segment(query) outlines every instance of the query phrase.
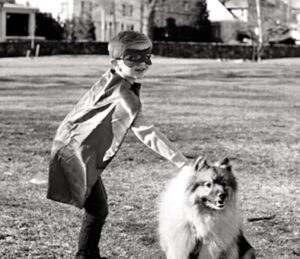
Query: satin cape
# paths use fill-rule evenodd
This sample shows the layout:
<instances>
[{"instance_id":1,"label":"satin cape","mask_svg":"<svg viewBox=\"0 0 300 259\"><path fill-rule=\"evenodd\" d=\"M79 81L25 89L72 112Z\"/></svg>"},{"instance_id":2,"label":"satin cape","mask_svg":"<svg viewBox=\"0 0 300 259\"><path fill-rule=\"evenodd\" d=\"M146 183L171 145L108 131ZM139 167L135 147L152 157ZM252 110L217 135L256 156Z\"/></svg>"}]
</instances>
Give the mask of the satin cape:
<instances>
[{"instance_id":1,"label":"satin cape","mask_svg":"<svg viewBox=\"0 0 300 259\"><path fill-rule=\"evenodd\" d=\"M60 202L71 204L77 207L82 208L93 186L102 172L106 167L117 152L129 128L130 128L141 108L141 103L139 98L140 84L135 83L132 85L111 69L104 74L99 80L80 100L70 113L68 114L59 127L54 138L49 167L49 176L47 198Z\"/></svg>"}]
</instances>

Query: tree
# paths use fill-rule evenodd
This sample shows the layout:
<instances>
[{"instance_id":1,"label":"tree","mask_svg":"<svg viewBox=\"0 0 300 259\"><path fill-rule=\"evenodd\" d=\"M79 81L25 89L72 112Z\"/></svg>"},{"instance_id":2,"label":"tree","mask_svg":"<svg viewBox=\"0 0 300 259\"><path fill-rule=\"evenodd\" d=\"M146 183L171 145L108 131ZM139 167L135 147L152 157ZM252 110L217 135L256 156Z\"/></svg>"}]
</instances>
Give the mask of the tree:
<instances>
[{"instance_id":1,"label":"tree","mask_svg":"<svg viewBox=\"0 0 300 259\"><path fill-rule=\"evenodd\" d=\"M73 18L74 34L76 40L80 40L93 41L95 40L95 29L94 24L91 17L89 15L88 17L80 18L79 17Z\"/></svg>"},{"instance_id":2,"label":"tree","mask_svg":"<svg viewBox=\"0 0 300 259\"><path fill-rule=\"evenodd\" d=\"M177 40L178 28L176 25L176 20L173 18L167 18L166 21L166 30L165 34L166 40L175 41Z\"/></svg>"},{"instance_id":3,"label":"tree","mask_svg":"<svg viewBox=\"0 0 300 259\"><path fill-rule=\"evenodd\" d=\"M74 40L75 42L76 38L74 30L74 19L68 20L70 19L66 20L63 24L63 39L69 41L73 42Z\"/></svg>"},{"instance_id":4,"label":"tree","mask_svg":"<svg viewBox=\"0 0 300 259\"><path fill-rule=\"evenodd\" d=\"M204 41L209 42L211 41L212 30L211 29L211 24L209 18L209 12L208 12L206 0L201 0L197 1L195 6L196 10L196 14L193 26L198 29L200 34L201 34L200 41Z\"/></svg>"},{"instance_id":5,"label":"tree","mask_svg":"<svg viewBox=\"0 0 300 259\"><path fill-rule=\"evenodd\" d=\"M212 36L211 24L209 20L209 14L207 8L206 0L198 0L195 4L193 15L193 19L189 25L181 25L177 26L174 18L170 17L166 19L166 27L155 27L154 36L154 40L171 41L183 41L206 42L211 42Z\"/></svg>"},{"instance_id":6,"label":"tree","mask_svg":"<svg viewBox=\"0 0 300 259\"><path fill-rule=\"evenodd\" d=\"M63 38L63 28L59 23L59 22L54 19L50 13L37 13L36 16L36 28L35 35L44 37L48 40L62 40Z\"/></svg>"},{"instance_id":7,"label":"tree","mask_svg":"<svg viewBox=\"0 0 300 259\"><path fill-rule=\"evenodd\" d=\"M200 0L196 2L195 6L197 15L196 14L194 25L198 28L202 26L206 23L209 22L209 13L207 9L207 5L206 0Z\"/></svg>"},{"instance_id":8,"label":"tree","mask_svg":"<svg viewBox=\"0 0 300 259\"><path fill-rule=\"evenodd\" d=\"M70 20L66 20L63 24L64 32L64 39L70 41L93 41L96 39L95 32L95 28L94 23L90 14L87 14L81 17L74 17Z\"/></svg>"},{"instance_id":9,"label":"tree","mask_svg":"<svg viewBox=\"0 0 300 259\"><path fill-rule=\"evenodd\" d=\"M157 0L142 0L142 4L141 8L142 12L142 31L146 33L150 39L153 39L154 35L155 19L155 12L156 6L158 2Z\"/></svg>"}]
</instances>

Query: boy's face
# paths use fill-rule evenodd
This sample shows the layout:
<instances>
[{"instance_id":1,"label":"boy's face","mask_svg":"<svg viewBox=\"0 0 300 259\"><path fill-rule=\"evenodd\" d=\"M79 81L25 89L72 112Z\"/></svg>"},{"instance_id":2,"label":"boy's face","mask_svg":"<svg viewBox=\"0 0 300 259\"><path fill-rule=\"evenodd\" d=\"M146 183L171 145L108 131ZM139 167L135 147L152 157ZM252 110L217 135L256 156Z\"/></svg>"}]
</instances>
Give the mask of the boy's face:
<instances>
[{"instance_id":1,"label":"boy's face","mask_svg":"<svg viewBox=\"0 0 300 259\"><path fill-rule=\"evenodd\" d=\"M150 44L146 43L141 44L131 45L130 48L125 51L123 56L120 58L112 60L112 63L117 71L122 75L122 77L126 79L131 83L135 82L138 79L142 79L144 76L149 67L152 63L150 59L151 55L150 46Z\"/></svg>"}]
</instances>

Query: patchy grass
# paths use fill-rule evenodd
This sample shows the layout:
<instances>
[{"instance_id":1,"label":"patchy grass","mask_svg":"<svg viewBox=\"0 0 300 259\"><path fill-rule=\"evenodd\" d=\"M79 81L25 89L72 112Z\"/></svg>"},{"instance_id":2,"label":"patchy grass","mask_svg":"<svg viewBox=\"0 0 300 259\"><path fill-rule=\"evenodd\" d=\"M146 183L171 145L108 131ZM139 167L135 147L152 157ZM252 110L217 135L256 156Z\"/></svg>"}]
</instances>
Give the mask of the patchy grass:
<instances>
[{"instance_id":1,"label":"patchy grass","mask_svg":"<svg viewBox=\"0 0 300 259\"><path fill-rule=\"evenodd\" d=\"M212 161L227 155L231 158L239 181L241 206L247 236L258 252L258 258L300 258L300 181L299 177L300 161L300 64L299 59L268 60L260 63L187 59L176 59L155 57L153 66L143 84L142 98L144 112L174 143L182 151L191 155L205 154ZM82 95L108 67L108 56L56 56L33 59L17 58L0 59L0 212L0 258L72 258L75 253L82 211L67 205L56 203L46 199L46 185L33 185L28 181L35 176L46 179L51 142L56 129L63 118ZM115 258L164 258L159 246L157 237L156 204L164 184L176 173L177 169L137 141L133 134L129 133L119 153L103 175L109 198L110 214L104 230L101 246L103 254ZM249 222L250 218L259 218L262 220Z\"/></svg>"}]
</instances>

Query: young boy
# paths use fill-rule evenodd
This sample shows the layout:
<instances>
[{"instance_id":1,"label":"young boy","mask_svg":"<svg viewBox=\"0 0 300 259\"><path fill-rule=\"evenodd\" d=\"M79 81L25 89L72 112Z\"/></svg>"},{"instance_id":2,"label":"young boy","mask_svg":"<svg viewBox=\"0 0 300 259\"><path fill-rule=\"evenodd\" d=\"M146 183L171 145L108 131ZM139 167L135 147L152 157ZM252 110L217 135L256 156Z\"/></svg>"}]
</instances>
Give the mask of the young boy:
<instances>
[{"instance_id":1,"label":"young boy","mask_svg":"<svg viewBox=\"0 0 300 259\"><path fill-rule=\"evenodd\" d=\"M97 259L106 257L100 257L98 245L101 235L101 231L108 213L107 196L101 177L102 172L116 154L128 130L131 129L140 140L153 150L180 168L187 162L187 158L182 155L145 117L141 111L141 103L139 98L140 84L135 81L142 79L151 64L151 54L152 44L148 37L141 33L132 31L124 31L115 36L110 42L108 48L112 66L81 99L60 125L55 136L51 153L48 190L47 197L53 200L74 205L85 210L79 236L78 249L75 259Z\"/></svg>"}]
</instances>

